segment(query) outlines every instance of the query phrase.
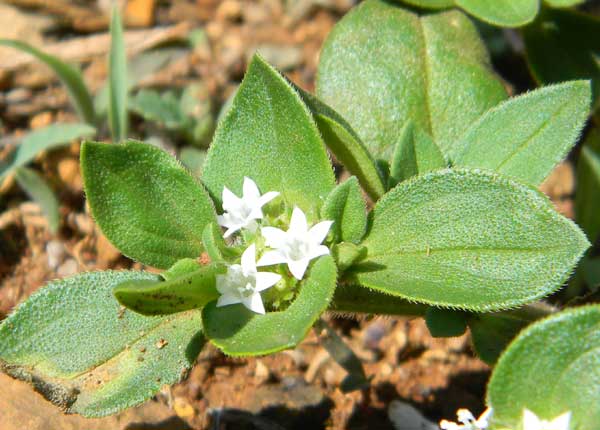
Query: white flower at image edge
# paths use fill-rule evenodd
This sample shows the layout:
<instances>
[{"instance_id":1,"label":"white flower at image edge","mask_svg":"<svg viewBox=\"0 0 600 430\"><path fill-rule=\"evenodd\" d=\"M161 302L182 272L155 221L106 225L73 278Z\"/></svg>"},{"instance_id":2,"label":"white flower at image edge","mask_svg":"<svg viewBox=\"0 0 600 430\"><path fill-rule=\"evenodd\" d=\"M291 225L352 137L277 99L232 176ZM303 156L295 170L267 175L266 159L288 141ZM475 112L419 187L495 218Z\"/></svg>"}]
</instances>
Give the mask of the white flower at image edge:
<instances>
[{"instance_id":1,"label":"white flower at image edge","mask_svg":"<svg viewBox=\"0 0 600 430\"><path fill-rule=\"evenodd\" d=\"M267 246L274 249L265 252L258 262L257 266L266 266L278 264L287 264L289 270L296 279L302 279L311 260L320 256L329 254L329 248L321 244L326 237L333 222L325 221L320 222L309 229L306 217L302 210L295 206L287 232L274 227L263 227L261 231Z\"/></svg>"},{"instance_id":2,"label":"white flower at image edge","mask_svg":"<svg viewBox=\"0 0 600 430\"><path fill-rule=\"evenodd\" d=\"M256 265L256 249L253 243L243 253L241 259L241 265L236 264L229 266L225 275L217 275L216 280L216 288L221 295L216 303L218 307L241 303L247 308L254 312L261 314L265 314L265 310L260 293L276 284L281 279L281 275L268 272L258 272Z\"/></svg>"},{"instance_id":3,"label":"white flower at image edge","mask_svg":"<svg viewBox=\"0 0 600 430\"><path fill-rule=\"evenodd\" d=\"M217 217L219 225L227 229L224 235L227 238L237 231L244 228L255 232L257 225L256 220L263 218L262 207L279 195L279 192L268 192L261 196L260 192L255 182L251 178L244 177L242 198L238 197L225 186L222 193L223 207L225 212Z\"/></svg>"},{"instance_id":4,"label":"white flower at image edge","mask_svg":"<svg viewBox=\"0 0 600 430\"><path fill-rule=\"evenodd\" d=\"M523 409L523 430L569 430L571 415L570 411L566 412L550 421L542 420L533 412L527 409Z\"/></svg>"},{"instance_id":5,"label":"white flower at image edge","mask_svg":"<svg viewBox=\"0 0 600 430\"><path fill-rule=\"evenodd\" d=\"M468 409L459 409L457 412L457 419L461 424L445 420L440 421L440 428L443 430L484 430L489 427L493 412L492 408L487 408L477 420L474 416Z\"/></svg>"}]
</instances>

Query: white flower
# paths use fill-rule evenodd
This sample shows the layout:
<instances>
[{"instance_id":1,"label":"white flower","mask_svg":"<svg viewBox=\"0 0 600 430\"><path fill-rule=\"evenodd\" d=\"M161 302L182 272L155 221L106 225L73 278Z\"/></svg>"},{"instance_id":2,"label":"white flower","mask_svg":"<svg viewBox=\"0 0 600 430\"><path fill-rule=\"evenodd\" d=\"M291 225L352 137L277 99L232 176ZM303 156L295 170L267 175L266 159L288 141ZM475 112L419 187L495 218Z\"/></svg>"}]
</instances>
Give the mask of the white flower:
<instances>
[{"instance_id":1,"label":"white flower","mask_svg":"<svg viewBox=\"0 0 600 430\"><path fill-rule=\"evenodd\" d=\"M216 280L216 288L221 295L217 302L217 307L240 303L252 311L263 315L265 311L260 292L273 286L281 279L281 275L268 272L257 272L256 261L255 263L256 253L255 245L251 244L243 253L241 259L241 265L236 264L229 266L226 275L217 275Z\"/></svg>"},{"instance_id":2,"label":"white flower","mask_svg":"<svg viewBox=\"0 0 600 430\"><path fill-rule=\"evenodd\" d=\"M277 192L268 192L261 196L258 188L255 182L251 178L244 177L242 198L238 197L226 187L224 187L222 195L224 214L217 217L219 225L227 228L224 237L229 237L235 232L243 228L255 231L257 226L255 219L263 219L262 207L280 194Z\"/></svg>"},{"instance_id":3,"label":"white flower","mask_svg":"<svg viewBox=\"0 0 600 430\"><path fill-rule=\"evenodd\" d=\"M266 241L266 245L274 249L265 253L259 260L257 266L265 266L283 263L287 264L290 271L296 279L301 280L309 264L310 260L329 253L329 248L321 244L326 237L333 222L331 221L323 221L315 225L309 229L305 215L301 209L295 207L292 214L288 231L286 232L280 229L272 227L262 227L261 232Z\"/></svg>"},{"instance_id":4,"label":"white flower","mask_svg":"<svg viewBox=\"0 0 600 430\"><path fill-rule=\"evenodd\" d=\"M466 409L459 409L457 412L457 418L460 424L444 420L440 421L440 428L443 430L484 430L489 426L493 411L492 408L487 408L477 420L470 411Z\"/></svg>"},{"instance_id":5,"label":"white flower","mask_svg":"<svg viewBox=\"0 0 600 430\"><path fill-rule=\"evenodd\" d=\"M571 416L571 412L568 411L550 421L542 420L533 412L525 408L523 411L523 430L568 430Z\"/></svg>"}]
</instances>

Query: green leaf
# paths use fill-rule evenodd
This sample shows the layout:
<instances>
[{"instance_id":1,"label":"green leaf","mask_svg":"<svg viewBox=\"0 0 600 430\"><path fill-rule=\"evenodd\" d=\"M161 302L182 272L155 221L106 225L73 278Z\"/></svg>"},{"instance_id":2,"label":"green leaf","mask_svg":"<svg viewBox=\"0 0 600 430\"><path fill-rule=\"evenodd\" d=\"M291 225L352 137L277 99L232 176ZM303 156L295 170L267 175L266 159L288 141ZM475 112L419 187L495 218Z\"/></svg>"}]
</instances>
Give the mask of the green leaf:
<instances>
[{"instance_id":1,"label":"green leaf","mask_svg":"<svg viewBox=\"0 0 600 430\"><path fill-rule=\"evenodd\" d=\"M110 26L111 42L109 57L108 83L109 85L109 106L108 113L110 127L114 143L119 143L126 139L128 131L128 89L127 61L122 24L118 8L113 7Z\"/></svg>"},{"instance_id":2,"label":"green leaf","mask_svg":"<svg viewBox=\"0 0 600 430\"><path fill-rule=\"evenodd\" d=\"M585 0L544 0L545 3L552 7L560 8L565 7L569 7L584 3Z\"/></svg>"},{"instance_id":3,"label":"green leaf","mask_svg":"<svg viewBox=\"0 0 600 430\"><path fill-rule=\"evenodd\" d=\"M488 311L513 307L536 300L558 290L589 245L585 236L574 223L558 214L548 199L536 189L492 173L455 169L435 172L401 183L382 198L372 211L372 222L367 236L362 244L368 248L368 257L352 269L359 283L384 292L435 305L479 311Z\"/></svg>"},{"instance_id":4,"label":"green leaf","mask_svg":"<svg viewBox=\"0 0 600 430\"><path fill-rule=\"evenodd\" d=\"M582 148L577 166L577 173L575 207L576 220L586 233L591 242L595 242L600 235L600 132L594 129L589 135Z\"/></svg>"},{"instance_id":5,"label":"green leaf","mask_svg":"<svg viewBox=\"0 0 600 430\"><path fill-rule=\"evenodd\" d=\"M30 197L34 201L39 205L48 221L49 230L53 233L57 233L60 224L59 203L53 191L39 174L33 170L25 167L21 167L16 170L15 178L19 185Z\"/></svg>"},{"instance_id":6,"label":"green leaf","mask_svg":"<svg viewBox=\"0 0 600 430\"><path fill-rule=\"evenodd\" d=\"M454 4L454 0L401 0L405 3L419 7L436 9L443 8L452 7Z\"/></svg>"},{"instance_id":7,"label":"green leaf","mask_svg":"<svg viewBox=\"0 0 600 430\"><path fill-rule=\"evenodd\" d=\"M184 166L196 177L200 178L202 176L203 166L205 162L206 158L206 150L202 149L195 148L190 146L185 146L187 147L182 148L179 154L179 158Z\"/></svg>"},{"instance_id":8,"label":"green leaf","mask_svg":"<svg viewBox=\"0 0 600 430\"><path fill-rule=\"evenodd\" d=\"M223 273L222 266L212 265L202 267L192 272L181 274L165 281L153 280L129 280L117 285L114 290L114 294L119 303L134 311L144 315L161 315L201 308L209 302L218 298L219 294L215 286L215 278L217 274Z\"/></svg>"},{"instance_id":9,"label":"green leaf","mask_svg":"<svg viewBox=\"0 0 600 430\"><path fill-rule=\"evenodd\" d=\"M209 222L217 222L212 202L201 184L194 178L172 157L158 148L140 142L128 141L120 145L85 142L81 150L81 164L86 194L93 216L108 239L124 254L145 264L166 269L182 258L197 258L202 250L201 236L204 228Z\"/></svg>"},{"instance_id":10,"label":"green leaf","mask_svg":"<svg viewBox=\"0 0 600 430\"><path fill-rule=\"evenodd\" d=\"M489 57L475 27L465 15L457 11L434 14L421 17L382 0L368 0L361 3L339 21L329 35L322 49L317 78L317 95L346 119L376 158L389 159L402 129L408 120L412 120L417 128L429 134L444 153L448 144L464 133L467 127L487 110L506 98L506 91L491 69Z\"/></svg>"},{"instance_id":11,"label":"green leaf","mask_svg":"<svg viewBox=\"0 0 600 430\"><path fill-rule=\"evenodd\" d=\"M313 95L301 89L296 87L301 97L312 112L317 125L325 143L338 160L342 163L351 174L356 175L368 195L376 202L385 192L385 187L381 173L375 161L356 133L346 121L336 112Z\"/></svg>"},{"instance_id":12,"label":"green leaf","mask_svg":"<svg viewBox=\"0 0 600 430\"><path fill-rule=\"evenodd\" d=\"M215 200L220 202L224 185L240 196L244 175L255 181L262 193L278 190L288 207L297 206L314 215L335 184L333 172L323 143L310 113L298 95L286 80L260 57L255 54L229 110L219 124L205 164L203 180Z\"/></svg>"},{"instance_id":13,"label":"green leaf","mask_svg":"<svg viewBox=\"0 0 600 430\"><path fill-rule=\"evenodd\" d=\"M587 258L583 260L582 267L583 273L585 281L588 285L591 290L595 290L597 291L600 286L600 256L595 258Z\"/></svg>"},{"instance_id":14,"label":"green leaf","mask_svg":"<svg viewBox=\"0 0 600 430\"><path fill-rule=\"evenodd\" d=\"M453 146L454 161L456 165L489 169L508 175L527 183L538 185L543 181L560 160L564 159L575 143L587 119L591 94L589 82L583 81L574 81L538 89L506 101L482 115Z\"/></svg>"},{"instance_id":15,"label":"green leaf","mask_svg":"<svg viewBox=\"0 0 600 430\"><path fill-rule=\"evenodd\" d=\"M215 223L211 223L206 225L202 234L202 242L206 252L212 261L229 261L232 257L235 258L240 256L233 247L227 245L224 239L222 229Z\"/></svg>"},{"instance_id":16,"label":"green leaf","mask_svg":"<svg viewBox=\"0 0 600 430\"><path fill-rule=\"evenodd\" d=\"M342 273L350 267L362 259L366 256L367 250L365 247L348 242L342 242L334 245L332 249L332 255L336 263L339 272Z\"/></svg>"},{"instance_id":17,"label":"green leaf","mask_svg":"<svg viewBox=\"0 0 600 430\"><path fill-rule=\"evenodd\" d=\"M186 126L186 118L180 106L179 100L173 91L167 91L161 95L156 90L142 89L131 98L130 105L130 109L144 118L145 120L155 122L163 125L168 129L173 130L177 130Z\"/></svg>"},{"instance_id":18,"label":"green leaf","mask_svg":"<svg viewBox=\"0 0 600 430\"><path fill-rule=\"evenodd\" d=\"M539 10L539 0L495 0L491 1L487 0L455 0L456 5L483 21L497 26L508 27L515 27L522 26L534 20Z\"/></svg>"},{"instance_id":19,"label":"green leaf","mask_svg":"<svg viewBox=\"0 0 600 430\"><path fill-rule=\"evenodd\" d=\"M302 282L299 293L291 305L284 311L270 312L264 315L256 314L239 304L216 308L216 302L212 302L203 308L203 325L208 338L227 355L236 356L247 356L268 354L296 346L304 337L313 324L326 308L331 300L336 284L336 269L335 264L330 256L320 257L313 265L308 276Z\"/></svg>"},{"instance_id":20,"label":"green leaf","mask_svg":"<svg viewBox=\"0 0 600 430\"><path fill-rule=\"evenodd\" d=\"M401 133L392 158L390 170L389 185L390 188L403 181L415 176L446 167L448 167L443 155L438 147L427 134L419 130L415 129L412 123L408 122Z\"/></svg>"},{"instance_id":21,"label":"green leaf","mask_svg":"<svg viewBox=\"0 0 600 430\"><path fill-rule=\"evenodd\" d=\"M0 45L9 46L29 54L33 56L53 70L66 88L73 105L82 121L91 124L95 124L95 114L92 98L84 82L82 74L78 69L63 62L56 57L46 54L31 46L21 41L5 39L0 39Z\"/></svg>"},{"instance_id":22,"label":"green leaf","mask_svg":"<svg viewBox=\"0 0 600 430\"><path fill-rule=\"evenodd\" d=\"M440 308L433 307L429 307L425 315L425 321L430 332L433 337L457 337L462 335L465 333L467 326L467 315L463 312Z\"/></svg>"},{"instance_id":23,"label":"green leaf","mask_svg":"<svg viewBox=\"0 0 600 430\"><path fill-rule=\"evenodd\" d=\"M488 404L492 404L494 411L494 421L509 428L520 428L523 408L531 410L542 419L550 420L570 410L572 414L569 430L588 430L596 427L600 419L600 330L600 305L594 305L564 311L530 326L515 339L497 363L488 386Z\"/></svg>"},{"instance_id":24,"label":"green leaf","mask_svg":"<svg viewBox=\"0 0 600 430\"><path fill-rule=\"evenodd\" d=\"M47 398L64 409L68 413L76 413L91 417L108 415L143 402L153 396L165 384L173 384L181 379L183 370L191 367L204 342L200 330L201 320L199 311L192 311L167 317L145 317L121 309L111 293L114 286L127 280L158 280L157 275L141 272L107 272L86 273L51 283L46 287L35 293L0 325L0 368L13 376L28 381Z\"/></svg>"},{"instance_id":25,"label":"green leaf","mask_svg":"<svg viewBox=\"0 0 600 430\"><path fill-rule=\"evenodd\" d=\"M522 32L526 50L526 57L530 69L534 77L539 83L548 84L578 79L592 80L592 91L594 98L594 107L597 108L600 95L600 65L599 61L600 41L598 35L600 31L600 20L593 16L582 14L574 11L553 9L546 8L532 25L525 27Z\"/></svg>"},{"instance_id":26,"label":"green leaf","mask_svg":"<svg viewBox=\"0 0 600 430\"><path fill-rule=\"evenodd\" d=\"M96 129L86 124L80 123L56 123L43 128L38 129L27 134L23 139L16 150L12 159L5 169L0 170L0 181L16 169L26 165L35 159L42 151L46 151L67 145L74 140L93 135Z\"/></svg>"},{"instance_id":27,"label":"green leaf","mask_svg":"<svg viewBox=\"0 0 600 430\"><path fill-rule=\"evenodd\" d=\"M386 294L376 290L372 290L355 284L341 283L336 289L332 303L328 310L337 313L344 315L350 314L399 315L404 317L409 316L424 316L428 306L408 301L399 297Z\"/></svg>"},{"instance_id":28,"label":"green leaf","mask_svg":"<svg viewBox=\"0 0 600 430\"><path fill-rule=\"evenodd\" d=\"M367 210L358 181L356 177L351 177L333 190L325 200L321 213L321 218L334 221L331 230L333 234L333 241L337 243L343 241L357 243L361 240L365 233L367 222Z\"/></svg>"},{"instance_id":29,"label":"green leaf","mask_svg":"<svg viewBox=\"0 0 600 430\"><path fill-rule=\"evenodd\" d=\"M346 393L361 389L366 389L369 385L369 381L366 375L361 361L354 352L335 331L333 328L322 319L318 319L315 324L314 329L322 346L326 349L330 356L348 373L340 384L340 390L344 393Z\"/></svg>"}]
</instances>

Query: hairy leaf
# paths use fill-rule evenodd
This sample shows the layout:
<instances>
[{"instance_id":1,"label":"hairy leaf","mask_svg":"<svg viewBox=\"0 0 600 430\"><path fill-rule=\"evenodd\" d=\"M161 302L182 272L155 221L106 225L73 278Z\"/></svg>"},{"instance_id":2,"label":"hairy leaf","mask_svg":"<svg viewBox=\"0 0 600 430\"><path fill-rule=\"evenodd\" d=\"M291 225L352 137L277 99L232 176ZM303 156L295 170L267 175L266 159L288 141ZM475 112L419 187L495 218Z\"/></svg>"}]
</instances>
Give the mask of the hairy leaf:
<instances>
[{"instance_id":1,"label":"hairy leaf","mask_svg":"<svg viewBox=\"0 0 600 430\"><path fill-rule=\"evenodd\" d=\"M386 294L376 290L372 290L359 285L343 283L336 288L335 294L329 310L343 314L364 314L387 315L414 316L424 316L428 308L427 305L411 302L399 297Z\"/></svg>"},{"instance_id":2,"label":"hairy leaf","mask_svg":"<svg viewBox=\"0 0 600 430\"><path fill-rule=\"evenodd\" d=\"M600 31L600 20L595 17L569 10L545 9L533 24L523 29L523 35L529 67L534 77L538 82L546 84L555 83L577 79L591 79L594 99L594 107L597 108L600 95L600 39L598 35Z\"/></svg>"},{"instance_id":3,"label":"hairy leaf","mask_svg":"<svg viewBox=\"0 0 600 430\"><path fill-rule=\"evenodd\" d=\"M402 0L402 2L413 5L425 8L434 8L432 9L451 7L454 5L454 0Z\"/></svg>"},{"instance_id":4,"label":"hairy leaf","mask_svg":"<svg viewBox=\"0 0 600 430\"><path fill-rule=\"evenodd\" d=\"M331 229L334 238L334 242L339 242L343 241L357 243L361 240L365 233L367 222L366 204L362 196L361 190L358 181L355 177L351 177L332 191L326 199L321 212L321 218L334 221Z\"/></svg>"},{"instance_id":5,"label":"hairy leaf","mask_svg":"<svg viewBox=\"0 0 600 430\"><path fill-rule=\"evenodd\" d=\"M242 356L263 355L294 347L302 340L315 321L327 307L332 298L336 283L336 269L335 264L330 256L323 256L314 263L308 275L300 285L300 292L291 305L285 311L269 312L264 315L256 314L239 304L221 307L216 307L216 302L212 302L203 308L203 324L207 337L226 354L234 356Z\"/></svg>"},{"instance_id":6,"label":"hairy leaf","mask_svg":"<svg viewBox=\"0 0 600 430\"><path fill-rule=\"evenodd\" d=\"M69 144L74 140L93 135L96 130L91 125L80 123L57 123L33 131L25 136L19 145L10 162L5 168L0 170L0 180L1 180L16 169L26 165L35 159L41 152L53 149Z\"/></svg>"},{"instance_id":7,"label":"hairy leaf","mask_svg":"<svg viewBox=\"0 0 600 430\"><path fill-rule=\"evenodd\" d=\"M462 335L465 333L467 326L467 316L464 312L447 309L432 307L430 307L425 314L425 321L430 332L433 337L457 337Z\"/></svg>"},{"instance_id":8,"label":"hairy leaf","mask_svg":"<svg viewBox=\"0 0 600 430\"><path fill-rule=\"evenodd\" d=\"M488 403L494 406L494 422L510 428L520 428L523 408L531 410L542 419L551 420L568 411L572 412L569 430L586 430L595 428L600 420L600 327L600 304L564 311L530 326L515 339L498 361L488 387Z\"/></svg>"},{"instance_id":9,"label":"hairy leaf","mask_svg":"<svg viewBox=\"0 0 600 430\"><path fill-rule=\"evenodd\" d=\"M200 183L194 178L172 157L160 149L140 142L129 141L119 145L85 142L81 150L81 164L86 194L93 216L108 239L126 255L145 264L161 268L168 268L182 258L197 258L202 250L201 237L204 227L211 222L217 222L211 199Z\"/></svg>"},{"instance_id":10,"label":"hairy leaf","mask_svg":"<svg viewBox=\"0 0 600 430\"><path fill-rule=\"evenodd\" d=\"M372 222L367 236L362 244L368 248L368 257L353 268L359 283L387 293L430 304L480 311L514 307L537 299L556 291L563 283L589 244L584 235L575 224L557 213L548 199L535 189L491 173L456 169L434 172L400 184L380 200L372 212Z\"/></svg>"},{"instance_id":11,"label":"hairy leaf","mask_svg":"<svg viewBox=\"0 0 600 430\"><path fill-rule=\"evenodd\" d=\"M593 130L586 140L581 152L577 167L576 195L575 204L576 219L586 233L592 243L598 239L600 234L600 132Z\"/></svg>"},{"instance_id":12,"label":"hairy leaf","mask_svg":"<svg viewBox=\"0 0 600 430\"><path fill-rule=\"evenodd\" d=\"M390 167L389 186L390 188L403 181L417 175L425 173L448 166L441 151L428 135L420 130L416 130L411 122L408 122L401 133L395 148Z\"/></svg>"},{"instance_id":13,"label":"hairy leaf","mask_svg":"<svg viewBox=\"0 0 600 430\"><path fill-rule=\"evenodd\" d=\"M495 0L491 1L487 0L455 0L456 5L478 18L491 24L504 27L516 27L524 25L534 20L538 12L540 0Z\"/></svg>"},{"instance_id":14,"label":"hairy leaf","mask_svg":"<svg viewBox=\"0 0 600 430\"><path fill-rule=\"evenodd\" d=\"M191 272L180 274L164 281L150 280L129 280L117 285L113 292L119 303L134 311L144 315L163 315L195 309L200 309L209 302L218 298L219 294L215 286L215 275L223 272L223 268L216 265L212 265L199 268Z\"/></svg>"},{"instance_id":15,"label":"hairy leaf","mask_svg":"<svg viewBox=\"0 0 600 430\"><path fill-rule=\"evenodd\" d=\"M256 55L251 62L229 110L218 126L213 142L208 152L204 171L203 180L215 200L220 201L224 185L241 196L243 177L247 176L256 182L261 192L279 191L286 204L290 207L297 206L315 216L324 199L335 186L333 172L322 140L310 113L296 92L284 78L260 57Z\"/></svg>"},{"instance_id":16,"label":"hairy leaf","mask_svg":"<svg viewBox=\"0 0 600 430\"><path fill-rule=\"evenodd\" d=\"M93 101L91 96L86 86L81 73L78 69L63 62L56 57L46 54L26 43L16 40L0 39L0 45L9 46L30 54L51 68L65 86L72 102L81 120L89 124L95 124L95 116Z\"/></svg>"},{"instance_id":17,"label":"hairy leaf","mask_svg":"<svg viewBox=\"0 0 600 430\"><path fill-rule=\"evenodd\" d=\"M345 166L348 171L356 176L368 195L374 200L378 200L385 192L385 187L381 173L374 159L356 133L340 115L313 95L296 87L300 95L313 114L316 123L325 143L338 160Z\"/></svg>"},{"instance_id":18,"label":"hairy leaf","mask_svg":"<svg viewBox=\"0 0 600 430\"><path fill-rule=\"evenodd\" d=\"M488 55L475 27L464 14L454 11L420 17L382 0L367 0L356 7L337 24L328 37L321 52L317 80L317 95L346 119L375 157L389 159L402 129L408 120L412 120L416 127L430 134L444 153L448 144L464 133L467 127L483 113L506 97L504 88L491 69Z\"/></svg>"},{"instance_id":19,"label":"hairy leaf","mask_svg":"<svg viewBox=\"0 0 600 430\"><path fill-rule=\"evenodd\" d=\"M591 94L589 81L573 81L536 90L504 102L487 112L467 130L452 148L453 160L456 165L489 169L514 177L524 182L537 185L542 182L559 161L563 159L574 145L587 119Z\"/></svg>"},{"instance_id":20,"label":"hairy leaf","mask_svg":"<svg viewBox=\"0 0 600 430\"><path fill-rule=\"evenodd\" d=\"M584 3L585 0L544 0L545 3L553 7L559 8L564 7L568 7L583 3Z\"/></svg>"},{"instance_id":21,"label":"hairy leaf","mask_svg":"<svg viewBox=\"0 0 600 430\"><path fill-rule=\"evenodd\" d=\"M142 272L108 272L86 273L51 283L46 287L35 293L0 325L0 368L13 376L28 381L47 398L68 412L93 417L108 415L143 402L153 396L163 385L177 382L181 379L183 370L191 366L204 342L201 332L201 320L199 311L184 312L167 317L145 317L121 309L112 294L112 287L127 280L158 280L157 276Z\"/></svg>"},{"instance_id":22,"label":"hairy leaf","mask_svg":"<svg viewBox=\"0 0 600 430\"><path fill-rule=\"evenodd\" d=\"M114 143L119 143L126 139L128 131L128 111L127 102L129 89L127 81L128 80L127 69L127 60L121 19L118 7L113 7L110 28L111 42L108 65L109 105L108 114L110 127Z\"/></svg>"},{"instance_id":23,"label":"hairy leaf","mask_svg":"<svg viewBox=\"0 0 600 430\"><path fill-rule=\"evenodd\" d=\"M16 170L15 178L21 188L29 195L31 199L39 205L48 221L49 230L54 233L58 231L60 221L59 208L59 203L57 198L52 190L38 173L31 169L25 167L21 167Z\"/></svg>"}]
</instances>

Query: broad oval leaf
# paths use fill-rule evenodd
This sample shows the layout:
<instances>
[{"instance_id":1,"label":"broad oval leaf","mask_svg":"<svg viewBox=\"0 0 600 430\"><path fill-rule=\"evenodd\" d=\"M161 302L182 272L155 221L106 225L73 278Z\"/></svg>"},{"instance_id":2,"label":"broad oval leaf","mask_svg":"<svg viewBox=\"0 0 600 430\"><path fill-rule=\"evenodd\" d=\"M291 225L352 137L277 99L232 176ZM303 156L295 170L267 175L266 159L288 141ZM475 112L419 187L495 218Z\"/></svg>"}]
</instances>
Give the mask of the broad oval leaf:
<instances>
[{"instance_id":1,"label":"broad oval leaf","mask_svg":"<svg viewBox=\"0 0 600 430\"><path fill-rule=\"evenodd\" d=\"M420 17L401 8L380 0L367 0L356 7L337 24L328 37L321 52L317 80L317 95L346 119L375 157L389 159L402 129L407 120L412 120L416 126L431 135L444 153L448 144L464 133L467 127L483 113L506 97L504 88L491 69L488 55L475 27L464 14L454 11Z\"/></svg>"},{"instance_id":2,"label":"broad oval leaf","mask_svg":"<svg viewBox=\"0 0 600 430\"><path fill-rule=\"evenodd\" d=\"M80 118L88 124L94 124L96 117L92 98L86 86L81 73L77 68L63 62L56 57L47 54L21 41L4 39L0 39L0 45L9 46L29 54L41 61L51 68L65 86L72 102Z\"/></svg>"},{"instance_id":3,"label":"broad oval leaf","mask_svg":"<svg viewBox=\"0 0 600 430\"><path fill-rule=\"evenodd\" d=\"M224 185L241 196L243 177L247 176L256 182L262 192L279 191L289 207L298 206L306 212L316 212L324 199L335 185L333 171L318 130L309 111L296 92L284 78L260 57L255 55L251 62L229 110L219 124L212 144L208 152L202 179L215 200L220 202Z\"/></svg>"},{"instance_id":4,"label":"broad oval leaf","mask_svg":"<svg viewBox=\"0 0 600 430\"><path fill-rule=\"evenodd\" d=\"M588 116L591 92L589 82L585 81L574 81L535 90L524 95L507 100L487 112L469 128L453 147L455 165L487 169L508 175L527 183L538 185L544 180L557 163L563 159L576 142Z\"/></svg>"},{"instance_id":5,"label":"broad oval leaf","mask_svg":"<svg viewBox=\"0 0 600 430\"><path fill-rule=\"evenodd\" d=\"M456 5L478 18L491 24L504 27L516 27L524 25L534 20L538 12L540 0L455 0Z\"/></svg>"},{"instance_id":6,"label":"broad oval leaf","mask_svg":"<svg viewBox=\"0 0 600 430\"><path fill-rule=\"evenodd\" d=\"M299 293L291 305L284 311L270 312L264 315L255 314L239 304L216 308L216 302L212 302L203 308L202 314L204 329L207 337L227 355L236 356L244 356L263 355L294 347L303 339L308 331L330 302L336 286L336 266L331 256L324 256L317 260L312 267L308 275L302 282Z\"/></svg>"},{"instance_id":7,"label":"broad oval leaf","mask_svg":"<svg viewBox=\"0 0 600 430\"><path fill-rule=\"evenodd\" d=\"M29 196L35 202L39 205L47 219L49 230L53 233L57 233L60 224L59 203L57 198L53 191L40 175L35 171L25 167L21 167L16 170L15 178L19 185Z\"/></svg>"},{"instance_id":8,"label":"broad oval leaf","mask_svg":"<svg viewBox=\"0 0 600 430\"><path fill-rule=\"evenodd\" d=\"M0 170L0 181L17 168L24 166L34 160L41 152L57 148L71 143L73 140L91 136L96 132L95 128L87 124L81 123L57 123L33 131L25 136L19 145L11 161L4 169Z\"/></svg>"},{"instance_id":9,"label":"broad oval leaf","mask_svg":"<svg viewBox=\"0 0 600 430\"><path fill-rule=\"evenodd\" d=\"M549 84L578 79L591 79L594 99L594 108L598 108L600 96L600 66L598 56L600 49L600 21L597 17L569 10L550 9L546 7L535 22L524 28L522 32L525 45L527 62L534 78L540 83Z\"/></svg>"},{"instance_id":10,"label":"broad oval leaf","mask_svg":"<svg viewBox=\"0 0 600 430\"><path fill-rule=\"evenodd\" d=\"M202 250L201 238L204 227L211 222L217 222L211 199L200 183L193 177L169 154L151 145L133 141L129 141L119 145L85 142L81 150L81 164L86 194L93 216L108 239L124 254L145 264L166 269L182 258L198 258Z\"/></svg>"},{"instance_id":11,"label":"broad oval leaf","mask_svg":"<svg viewBox=\"0 0 600 430\"><path fill-rule=\"evenodd\" d=\"M297 87L300 95L313 114L316 123L328 148L350 173L356 175L367 194L376 202L385 192L386 188L380 171L375 160L350 125L336 112L313 95Z\"/></svg>"},{"instance_id":12,"label":"broad oval leaf","mask_svg":"<svg viewBox=\"0 0 600 430\"><path fill-rule=\"evenodd\" d=\"M364 201L358 181L355 177L351 177L332 191L325 201L321 214L323 219L332 220L334 223L331 228L334 238L334 242L339 242L343 241L357 243L361 240L365 233L367 222L366 202Z\"/></svg>"},{"instance_id":13,"label":"broad oval leaf","mask_svg":"<svg viewBox=\"0 0 600 430\"><path fill-rule=\"evenodd\" d=\"M121 19L118 7L113 7L110 28L111 42L108 63L108 95L109 99L108 112L109 123L114 143L119 143L126 139L128 130L128 92L129 92L127 68L127 60Z\"/></svg>"},{"instance_id":14,"label":"broad oval leaf","mask_svg":"<svg viewBox=\"0 0 600 430\"><path fill-rule=\"evenodd\" d=\"M597 427L600 417L600 323L600 305L592 305L561 312L529 327L516 338L500 358L495 368L488 386L488 402L494 409L494 423L511 428L520 428L523 408L531 410L542 419L551 420L570 410L572 412L569 430L589 430Z\"/></svg>"},{"instance_id":15,"label":"broad oval leaf","mask_svg":"<svg viewBox=\"0 0 600 430\"><path fill-rule=\"evenodd\" d=\"M368 249L367 259L352 268L359 283L387 293L430 304L479 311L487 311L513 307L536 300L558 290L589 245L585 236L576 225L556 212L548 199L536 189L491 173L456 169L435 172L401 183L380 200L372 212L372 221L369 232L363 243Z\"/></svg>"},{"instance_id":16,"label":"broad oval leaf","mask_svg":"<svg viewBox=\"0 0 600 430\"><path fill-rule=\"evenodd\" d=\"M163 385L178 382L184 369L191 367L204 342L201 332L200 311L192 311L167 317L144 317L120 308L112 293L113 286L128 280L157 280L157 275L142 272L116 271L86 273L53 282L33 295L0 325L0 367L12 376L28 381L48 399L70 413L93 417L108 415L143 402L153 396Z\"/></svg>"},{"instance_id":17,"label":"broad oval leaf","mask_svg":"<svg viewBox=\"0 0 600 430\"><path fill-rule=\"evenodd\" d=\"M200 309L209 302L218 298L219 294L215 286L215 275L223 272L222 267L214 265L197 268L191 272L176 275L172 278L163 281L153 280L129 280L117 285L114 290L114 294L119 303L134 311L144 315L163 315L195 309Z\"/></svg>"}]
</instances>

